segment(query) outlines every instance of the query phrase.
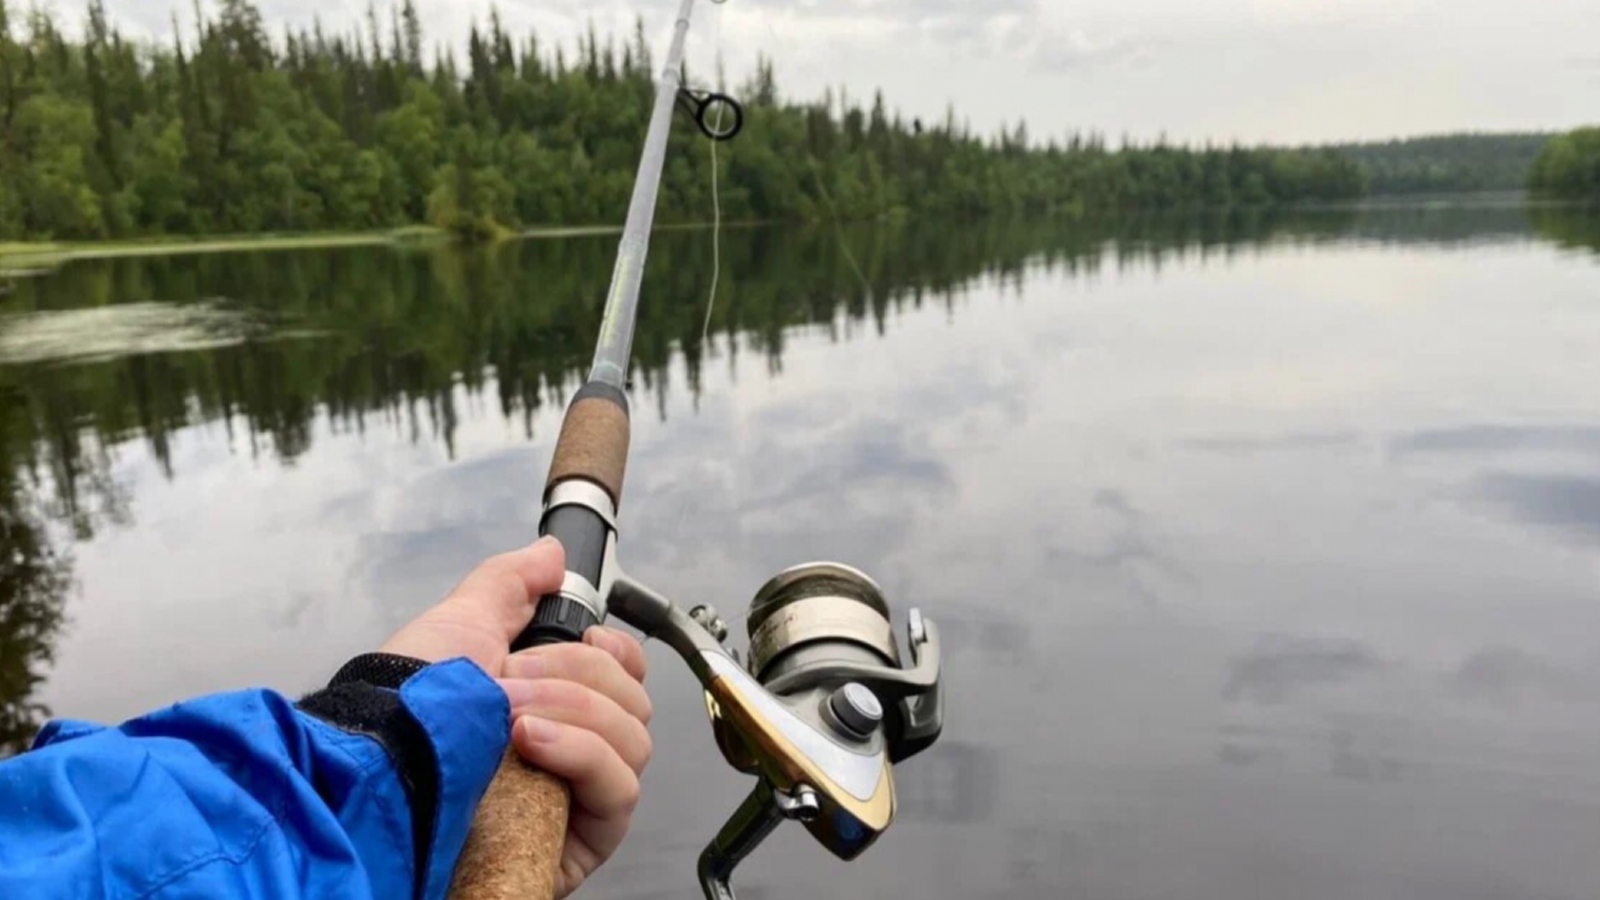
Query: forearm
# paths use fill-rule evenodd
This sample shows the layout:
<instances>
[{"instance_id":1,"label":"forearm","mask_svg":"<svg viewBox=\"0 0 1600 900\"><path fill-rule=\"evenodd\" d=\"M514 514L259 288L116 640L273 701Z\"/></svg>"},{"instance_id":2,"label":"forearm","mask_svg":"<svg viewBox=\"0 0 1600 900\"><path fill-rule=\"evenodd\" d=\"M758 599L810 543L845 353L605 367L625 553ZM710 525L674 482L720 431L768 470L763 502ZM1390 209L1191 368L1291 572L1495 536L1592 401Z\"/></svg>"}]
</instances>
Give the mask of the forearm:
<instances>
[{"instance_id":1,"label":"forearm","mask_svg":"<svg viewBox=\"0 0 1600 900\"><path fill-rule=\"evenodd\" d=\"M462 660L431 666L392 657L362 657L345 668L329 687L296 704L271 691L250 691L196 699L111 728L64 721L47 727L34 751L0 766L0 897L184 896L442 898L476 806L508 741L508 707L502 690L472 663Z\"/></svg>"}]
</instances>

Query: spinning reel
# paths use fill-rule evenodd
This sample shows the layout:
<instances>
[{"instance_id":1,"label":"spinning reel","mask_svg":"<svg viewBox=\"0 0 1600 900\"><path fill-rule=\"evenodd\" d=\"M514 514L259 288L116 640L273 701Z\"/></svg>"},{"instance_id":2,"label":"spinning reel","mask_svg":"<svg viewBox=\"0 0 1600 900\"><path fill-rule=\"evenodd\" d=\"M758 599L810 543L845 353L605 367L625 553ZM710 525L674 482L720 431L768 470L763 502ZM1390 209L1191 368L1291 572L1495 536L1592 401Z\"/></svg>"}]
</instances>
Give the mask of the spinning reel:
<instances>
[{"instance_id":1,"label":"spinning reel","mask_svg":"<svg viewBox=\"0 0 1600 900\"><path fill-rule=\"evenodd\" d=\"M622 575L609 590L609 613L676 649L702 684L716 742L731 767L757 777L757 784L701 855L698 874L707 900L733 900L731 873L783 820L798 820L828 850L845 861L859 856L891 825L895 810L892 765L929 747L942 731L939 630L912 609L906 641L911 661L904 664L891 627L889 609L880 588L863 573L841 564L813 563L779 573L757 593L750 608L748 667L726 643L729 629L714 609L702 605L687 613L662 596Z\"/></svg>"}]
</instances>

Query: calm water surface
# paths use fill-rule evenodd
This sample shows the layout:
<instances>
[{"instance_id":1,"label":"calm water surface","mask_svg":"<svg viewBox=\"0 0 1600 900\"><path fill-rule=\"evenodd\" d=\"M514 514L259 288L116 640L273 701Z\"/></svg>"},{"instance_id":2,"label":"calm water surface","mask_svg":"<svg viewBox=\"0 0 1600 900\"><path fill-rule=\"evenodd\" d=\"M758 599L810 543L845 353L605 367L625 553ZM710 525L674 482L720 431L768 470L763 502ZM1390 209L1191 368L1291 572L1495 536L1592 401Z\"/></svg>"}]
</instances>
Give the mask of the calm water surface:
<instances>
[{"instance_id":1,"label":"calm water surface","mask_svg":"<svg viewBox=\"0 0 1600 900\"><path fill-rule=\"evenodd\" d=\"M950 720L943 743L900 769L901 821L862 862L838 864L795 829L742 870L745 900L815 897L966 898L1583 898L1600 897L1600 222L1580 215L1492 208L1141 222L1101 227L1016 223L731 234L720 300L703 341L708 235L663 234L653 257L637 348L636 431L623 556L633 573L680 598L736 611L776 568L818 557L848 560L877 575L901 611L916 603L945 627ZM44 714L115 720L194 693L263 684L303 692L435 600L477 559L528 540L560 412L595 335L613 240L530 242L480 252L359 250L86 263L20 280L0 312L0 744L18 744ZM652 648L658 754L631 842L584 895L610 899L692 895L694 854L748 788L716 755L692 679L661 647Z\"/></svg>"}]
</instances>

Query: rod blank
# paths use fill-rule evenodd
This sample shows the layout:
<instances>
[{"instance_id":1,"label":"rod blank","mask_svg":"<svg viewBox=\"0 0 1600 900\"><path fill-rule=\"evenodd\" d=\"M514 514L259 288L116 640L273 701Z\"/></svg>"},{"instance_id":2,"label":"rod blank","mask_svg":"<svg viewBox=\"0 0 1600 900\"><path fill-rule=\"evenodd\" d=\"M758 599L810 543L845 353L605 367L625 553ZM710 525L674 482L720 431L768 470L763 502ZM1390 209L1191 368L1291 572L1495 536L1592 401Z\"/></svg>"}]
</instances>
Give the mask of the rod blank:
<instances>
[{"instance_id":1,"label":"rod blank","mask_svg":"<svg viewBox=\"0 0 1600 900\"><path fill-rule=\"evenodd\" d=\"M590 378L622 388L626 387L637 308L674 108L681 83L681 69L694 0L682 0L665 66L656 87L656 96L612 279Z\"/></svg>"}]
</instances>

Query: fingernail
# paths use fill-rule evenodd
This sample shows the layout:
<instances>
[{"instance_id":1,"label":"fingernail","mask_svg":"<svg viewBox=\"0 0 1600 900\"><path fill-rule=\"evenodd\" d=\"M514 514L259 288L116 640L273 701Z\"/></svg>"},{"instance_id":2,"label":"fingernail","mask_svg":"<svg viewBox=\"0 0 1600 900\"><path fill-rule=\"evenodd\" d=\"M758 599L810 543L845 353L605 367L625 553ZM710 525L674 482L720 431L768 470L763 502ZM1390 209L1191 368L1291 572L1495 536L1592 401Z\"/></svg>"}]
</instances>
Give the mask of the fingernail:
<instances>
[{"instance_id":1,"label":"fingernail","mask_svg":"<svg viewBox=\"0 0 1600 900\"><path fill-rule=\"evenodd\" d=\"M510 707L513 711L534 706L539 692L538 685L532 681L517 679L501 681L502 688L506 694Z\"/></svg>"},{"instance_id":2,"label":"fingernail","mask_svg":"<svg viewBox=\"0 0 1600 900\"><path fill-rule=\"evenodd\" d=\"M622 636L602 626L597 626L593 629L596 633L597 646L612 656L619 662L625 662L627 650Z\"/></svg>"},{"instance_id":3,"label":"fingernail","mask_svg":"<svg viewBox=\"0 0 1600 900\"><path fill-rule=\"evenodd\" d=\"M511 677L523 679L538 679L545 676L547 669L547 661L543 655L514 655L508 658L506 665L506 673Z\"/></svg>"},{"instance_id":4,"label":"fingernail","mask_svg":"<svg viewBox=\"0 0 1600 900\"><path fill-rule=\"evenodd\" d=\"M547 535L542 537L532 545L534 549L558 546L559 542L555 536Z\"/></svg>"},{"instance_id":5,"label":"fingernail","mask_svg":"<svg viewBox=\"0 0 1600 900\"><path fill-rule=\"evenodd\" d=\"M596 625L589 628L586 633L586 637L592 645L615 656L616 650L614 639L603 626Z\"/></svg>"},{"instance_id":6,"label":"fingernail","mask_svg":"<svg viewBox=\"0 0 1600 900\"><path fill-rule=\"evenodd\" d=\"M557 739L559 731L555 723L538 717L529 715L519 718L519 726L523 731L525 739L537 743L549 743Z\"/></svg>"}]
</instances>

